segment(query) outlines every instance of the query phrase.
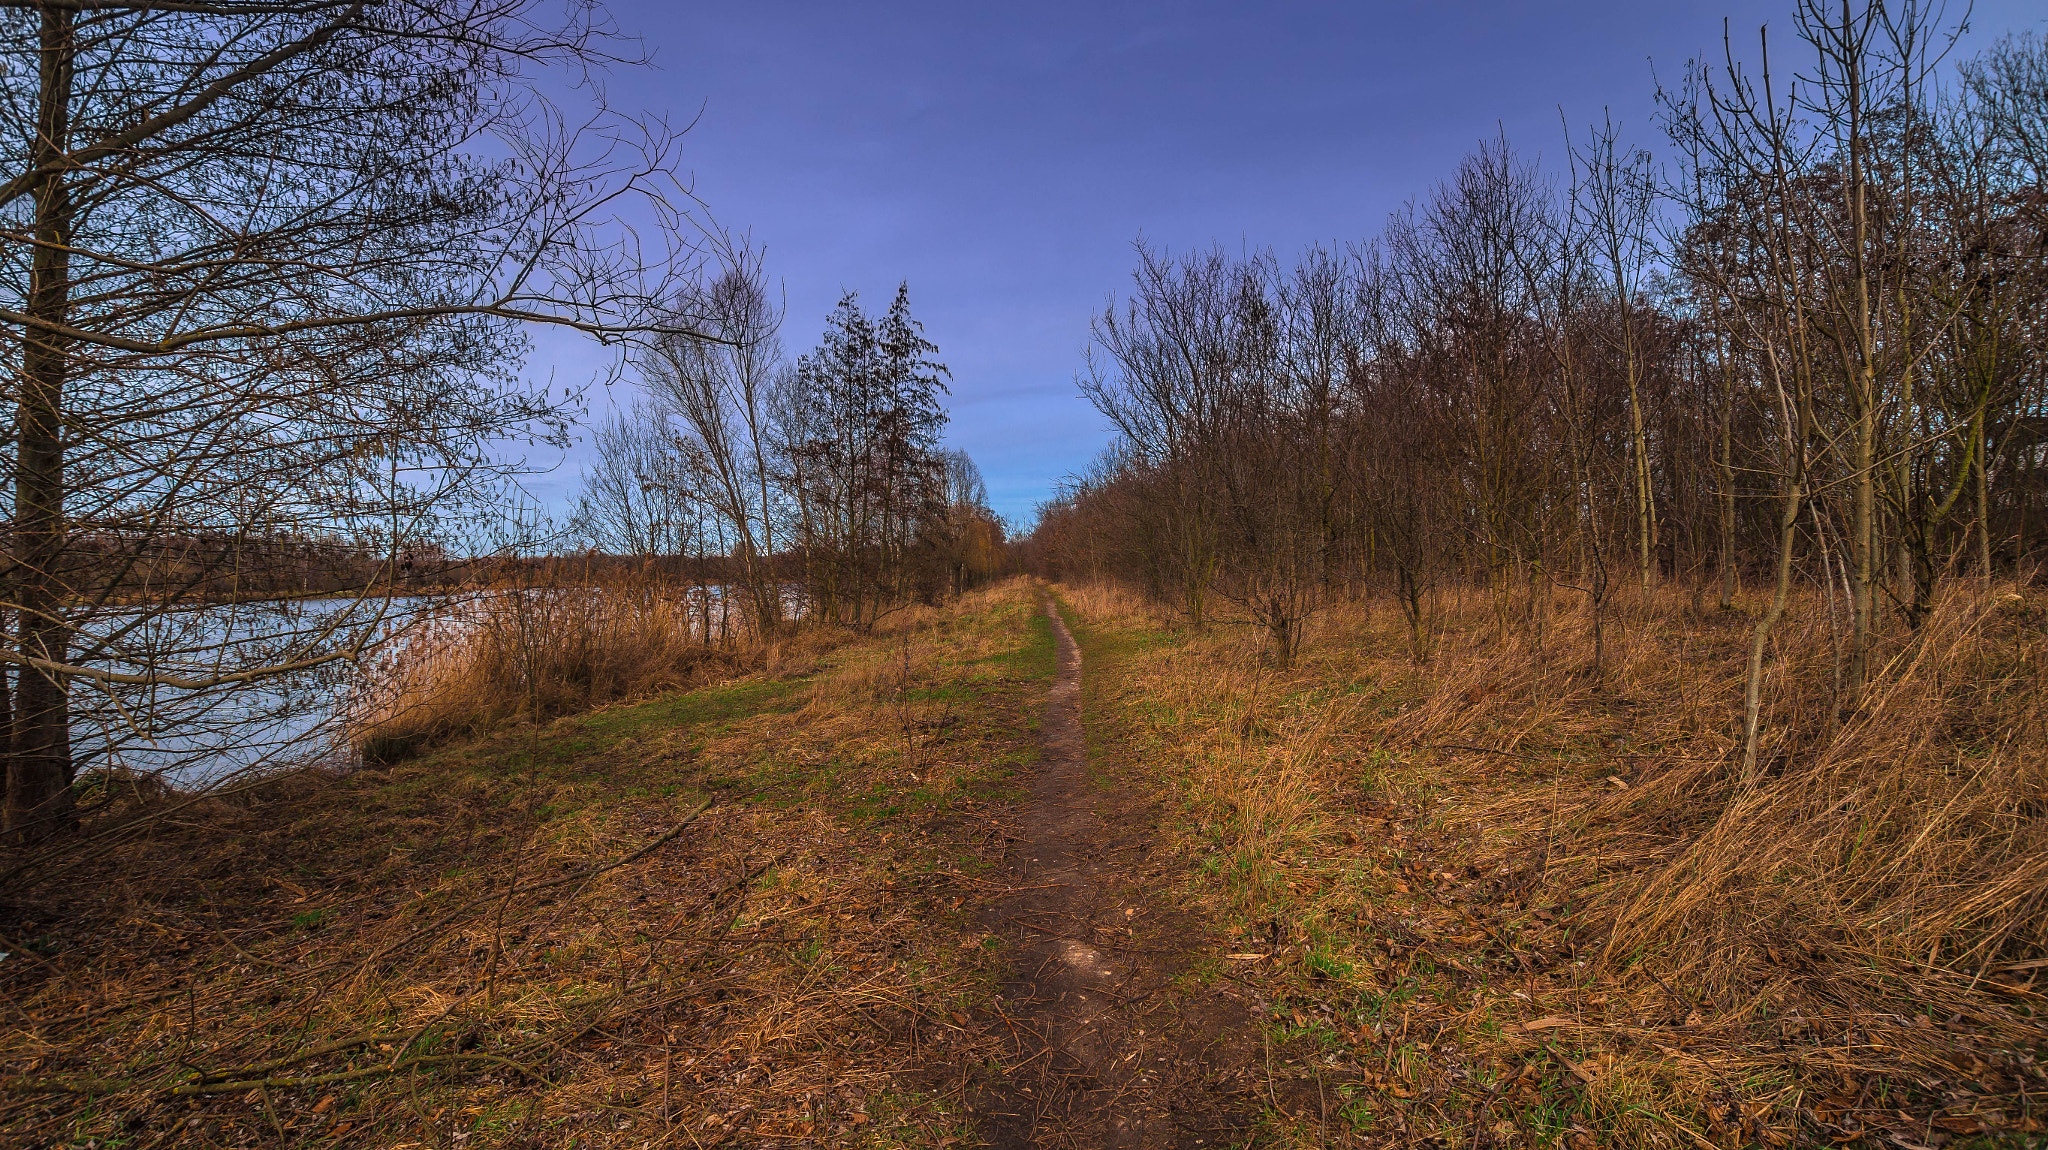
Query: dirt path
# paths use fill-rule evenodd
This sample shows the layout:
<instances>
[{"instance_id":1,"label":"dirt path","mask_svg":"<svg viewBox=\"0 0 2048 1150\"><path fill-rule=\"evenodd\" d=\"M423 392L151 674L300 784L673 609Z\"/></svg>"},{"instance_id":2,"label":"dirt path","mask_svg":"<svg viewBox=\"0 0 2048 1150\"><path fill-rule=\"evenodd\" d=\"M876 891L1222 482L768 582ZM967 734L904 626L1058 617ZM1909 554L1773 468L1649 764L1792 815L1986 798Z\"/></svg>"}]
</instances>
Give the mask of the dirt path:
<instances>
[{"instance_id":1,"label":"dirt path","mask_svg":"<svg viewBox=\"0 0 2048 1150\"><path fill-rule=\"evenodd\" d=\"M1154 814L1148 801L1091 779L1081 712L1082 654L1049 600L1045 606L1057 641L1058 671L1043 729L1043 756L1007 859L1013 894L983 909L983 925L1016 945L1016 962L996 1006L1013 1042L1006 1079L978 1101L984 1135L992 1146L1211 1147L1231 1141L1257 1107L1250 1070L1248 1010L1234 995L1190 975L1200 954L1218 949L1191 918L1163 902L1161 875L1148 863Z\"/></svg>"}]
</instances>

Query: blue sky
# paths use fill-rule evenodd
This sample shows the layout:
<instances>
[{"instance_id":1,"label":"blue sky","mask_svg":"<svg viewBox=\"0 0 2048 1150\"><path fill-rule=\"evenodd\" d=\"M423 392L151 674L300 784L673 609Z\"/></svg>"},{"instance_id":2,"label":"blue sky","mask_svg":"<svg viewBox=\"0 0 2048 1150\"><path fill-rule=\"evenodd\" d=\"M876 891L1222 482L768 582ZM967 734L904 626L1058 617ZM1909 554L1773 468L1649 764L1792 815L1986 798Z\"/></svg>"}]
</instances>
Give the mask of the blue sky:
<instances>
[{"instance_id":1,"label":"blue sky","mask_svg":"<svg viewBox=\"0 0 2048 1150\"><path fill-rule=\"evenodd\" d=\"M1562 153L1559 107L1578 130L1610 110L1633 140L1656 149L1655 80L1676 80L1691 57L1720 54L1723 17L1745 50L1766 22L1789 51L1792 0L1703 4L1642 2L1524 3L837 4L772 2L700 5L613 1L614 18L653 51L655 67L615 72L606 82L612 104L696 120L683 159L720 224L753 233L787 296L784 339L793 355L813 345L842 289L882 308L899 279L953 374L949 445L968 449L983 469L997 511L1022 525L1060 477L1084 467L1109 436L1073 384L1092 315L1127 284L1137 237L1177 250L1212 244L1289 252L1313 242L1340 243L1376 233L1387 214L1440 179L1482 138L1504 129L1518 150L1552 161ZM1997 0L1974 6L1965 54L2007 30L2043 26L2038 5ZM590 374L591 355L565 336L542 333L532 367L568 383ZM528 487L556 509L572 500L586 448L575 448ZM617 388L594 397L594 415L631 397Z\"/></svg>"}]
</instances>

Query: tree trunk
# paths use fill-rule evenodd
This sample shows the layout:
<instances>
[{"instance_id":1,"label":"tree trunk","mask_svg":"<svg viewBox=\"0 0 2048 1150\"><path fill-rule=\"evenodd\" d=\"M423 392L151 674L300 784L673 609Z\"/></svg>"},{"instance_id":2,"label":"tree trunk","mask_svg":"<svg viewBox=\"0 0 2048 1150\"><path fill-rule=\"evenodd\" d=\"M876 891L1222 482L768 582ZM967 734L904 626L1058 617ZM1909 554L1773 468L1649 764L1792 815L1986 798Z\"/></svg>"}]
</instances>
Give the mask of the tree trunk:
<instances>
[{"instance_id":1,"label":"tree trunk","mask_svg":"<svg viewBox=\"0 0 2048 1150\"><path fill-rule=\"evenodd\" d=\"M1729 352L1724 346L1722 358L1723 387L1719 450L1717 463L1721 482L1719 509L1721 586L1718 606L1723 610L1732 610L1738 585L1736 546L1736 516L1735 471L1732 459L1734 393L1733 370L1727 359Z\"/></svg>"},{"instance_id":2,"label":"tree trunk","mask_svg":"<svg viewBox=\"0 0 2048 1150\"><path fill-rule=\"evenodd\" d=\"M1853 384L1856 407L1853 504L1851 536L1852 586L1852 632L1845 694L1852 707L1860 701L1866 676L1868 655L1874 629L1876 568L1879 560L1876 533L1876 436L1877 432L1876 381L1867 357Z\"/></svg>"},{"instance_id":3,"label":"tree trunk","mask_svg":"<svg viewBox=\"0 0 2048 1150\"><path fill-rule=\"evenodd\" d=\"M1631 420L1631 452L1633 460L1641 592L1647 597L1656 584L1658 572L1655 551L1655 509L1648 444L1640 394L1640 382L1632 333L1633 317L1623 319L1627 361L1626 368Z\"/></svg>"},{"instance_id":4,"label":"tree trunk","mask_svg":"<svg viewBox=\"0 0 2048 1150\"><path fill-rule=\"evenodd\" d=\"M1790 590L1793 551L1803 491L1799 482L1786 483L1782 494L1772 599L1753 629L1745 676L1744 702L1743 753L1740 781L1745 787L1753 785L1757 780L1761 724L1762 683L1764 671L1764 658L1771 633L1784 613Z\"/></svg>"},{"instance_id":5,"label":"tree trunk","mask_svg":"<svg viewBox=\"0 0 2048 1150\"><path fill-rule=\"evenodd\" d=\"M1765 668L1765 656L1772 632L1785 611L1789 595L1798 521L1807 483L1807 443L1811 432L1809 394L1803 373L1795 376L1794 396L1787 396L1783 371L1774 352L1767 345L1771 373L1787 432L1780 479L1780 512L1772 599L1753 629L1746 669L1744 695L1743 752L1739 782L1746 788L1756 783L1761 731L1762 684Z\"/></svg>"},{"instance_id":6,"label":"tree trunk","mask_svg":"<svg viewBox=\"0 0 2048 1150\"><path fill-rule=\"evenodd\" d=\"M1410 633L1412 658L1419 664L1426 661L1420 586L1413 570L1403 562L1397 569L1397 595Z\"/></svg>"},{"instance_id":7,"label":"tree trunk","mask_svg":"<svg viewBox=\"0 0 2048 1150\"><path fill-rule=\"evenodd\" d=\"M1990 496L1987 473L1988 469L1985 404L1980 401L1971 428L1974 489L1973 495L1978 575L1988 580L1993 575L1993 560L1990 533Z\"/></svg>"},{"instance_id":8,"label":"tree trunk","mask_svg":"<svg viewBox=\"0 0 2048 1150\"><path fill-rule=\"evenodd\" d=\"M14 676L11 670L0 666L0 820L4 820L6 807L6 797L9 793L8 782L12 764ZM0 628L5 628L5 623L0 621ZM4 620L6 616L0 613L0 620ZM0 827L4 827L4 822L0 822Z\"/></svg>"},{"instance_id":9,"label":"tree trunk","mask_svg":"<svg viewBox=\"0 0 2048 1150\"><path fill-rule=\"evenodd\" d=\"M66 548L61 413L67 366L66 340L32 325L25 329L17 426L18 450L14 482L14 556L19 652L26 657L61 664L69 654L61 565ZM38 132L31 151L36 170L34 241L27 313L32 322L64 323L69 320L68 246L73 212L63 166L67 157L73 50L72 14L46 8L41 15ZM6 793L5 833L13 841L31 841L68 828L73 823L67 682L58 675L23 666L16 691Z\"/></svg>"}]
</instances>

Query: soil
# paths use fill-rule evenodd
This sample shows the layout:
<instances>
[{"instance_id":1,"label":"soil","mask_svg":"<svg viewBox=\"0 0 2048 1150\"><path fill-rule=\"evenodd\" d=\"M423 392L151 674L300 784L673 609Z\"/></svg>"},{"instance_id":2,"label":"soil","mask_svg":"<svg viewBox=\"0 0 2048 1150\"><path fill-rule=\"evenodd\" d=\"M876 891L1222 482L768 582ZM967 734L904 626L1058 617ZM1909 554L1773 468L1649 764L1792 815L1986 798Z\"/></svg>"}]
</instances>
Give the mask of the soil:
<instances>
[{"instance_id":1,"label":"soil","mask_svg":"<svg viewBox=\"0 0 2048 1150\"><path fill-rule=\"evenodd\" d=\"M1169 902L1161 868L1149 863L1157 812L1137 795L1091 770L1082 714L1082 653L1049 599L1044 605L1057 641L1058 673L1047 703L1042 760L1020 811L1006 861L1011 893L982 909L982 926L1015 945L1015 963L993 1007L1011 1042L1002 1080L976 1099L984 1137L992 1147L1214 1147L1239 1141L1261 1108L1251 1007L1236 991L1203 974L1224 961L1221 942L1197 918Z\"/></svg>"}]
</instances>

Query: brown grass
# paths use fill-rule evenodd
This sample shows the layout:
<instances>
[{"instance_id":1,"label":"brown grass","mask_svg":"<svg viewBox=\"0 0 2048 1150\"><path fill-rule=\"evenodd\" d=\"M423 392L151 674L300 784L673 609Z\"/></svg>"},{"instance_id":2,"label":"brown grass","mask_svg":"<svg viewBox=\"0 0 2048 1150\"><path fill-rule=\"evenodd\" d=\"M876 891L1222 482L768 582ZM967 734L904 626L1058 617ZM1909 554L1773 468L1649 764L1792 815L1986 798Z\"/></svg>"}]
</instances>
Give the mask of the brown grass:
<instances>
[{"instance_id":1,"label":"brown grass","mask_svg":"<svg viewBox=\"0 0 2048 1150\"><path fill-rule=\"evenodd\" d=\"M1968 1132L2037 1129L2047 1083L2033 1059L2047 1040L2036 983L2048 970L2048 602L2034 589L1955 583L1920 632L1888 635L1862 707L1846 712L1830 691L1837 646L1821 601L1801 601L1774 644L1763 779L1746 789L1734 779L1744 616L1701 609L1683 588L1627 604L1609 624L1607 668L1590 674L1590 620L1562 596L1543 636L1501 631L1485 595L1445 596L1435 657L1417 666L1398 613L1387 605L1355 604L1325 612L1298 666L1277 671L1250 630L1175 635L1125 594L1091 586L1065 595L1108 656L1107 714L1127 731L1137 758L1181 793L1188 813L1178 846L1195 865L1194 890L1255 935L1282 928L1300 965L1273 969L1275 1001L1312 1005L1362 1044L1346 1053L1362 1125L1319 1119L1313 1136L1520 1145L1583 1136L1616 1145L1776 1144L1891 1132L1923 1146ZM1297 1045L1298 1067L1328 1088L1327 1049Z\"/></svg>"},{"instance_id":2,"label":"brown grass","mask_svg":"<svg viewBox=\"0 0 2048 1150\"><path fill-rule=\"evenodd\" d=\"M776 672L798 664L830 637L813 627L765 638L752 634L735 611L725 627L706 628L702 589L654 578L628 577L597 583L581 581L477 592L452 603L419 622L373 666L368 683L352 706L350 739L369 762L393 762L454 737L476 735L519 721L536 722L761 670Z\"/></svg>"},{"instance_id":3,"label":"brown grass","mask_svg":"<svg viewBox=\"0 0 2048 1150\"><path fill-rule=\"evenodd\" d=\"M1885 975L1906 974L1925 1007L1967 992L2008 963L2041 957L2048 939L2048 668L2040 634L2008 591L1986 595L1957 587L1944 596L1919 635L1894 642L1861 707L1845 719L1782 732L1774 772L1749 789L1729 784L1723 762L1689 756L1588 813L1589 834L1633 833L1660 840L1659 848L1627 863L1628 882L1600 895L1613 921L1610 955L1648 946L1673 955L1673 972L1696 978L1718 996L1757 991L1774 946L1798 954L1803 977L1824 979L1843 1003L1892 999Z\"/></svg>"},{"instance_id":4,"label":"brown grass","mask_svg":"<svg viewBox=\"0 0 2048 1150\"><path fill-rule=\"evenodd\" d=\"M923 689L833 702L801 678L760 675L454 743L400 764L338 777L303 771L200 799L137 793L98 809L82 840L19 878L0 911L0 1143L37 1145L744 1146L782 1139L837 1145L943 1144L964 1134L961 1085L997 1046L955 1021L992 987L999 968L960 909L985 883L975 872L1001 855L989 791L1032 753L1024 719L1041 703L1045 676L1028 657L1030 593L1014 585L909 620ZM806 657L821 681L900 653L902 634L860 639Z\"/></svg>"}]
</instances>

